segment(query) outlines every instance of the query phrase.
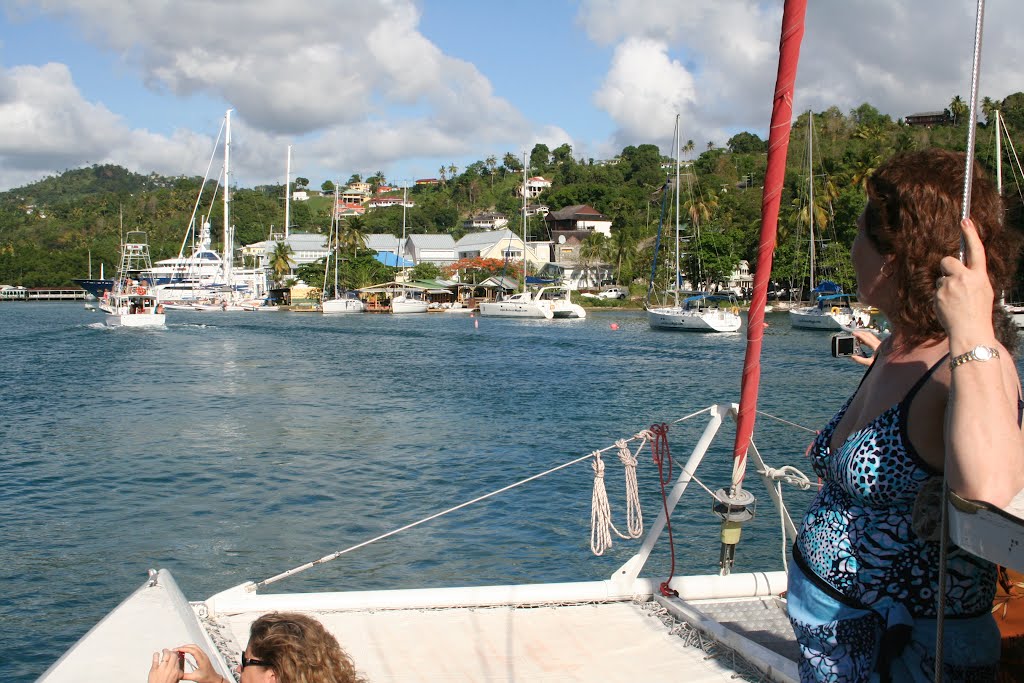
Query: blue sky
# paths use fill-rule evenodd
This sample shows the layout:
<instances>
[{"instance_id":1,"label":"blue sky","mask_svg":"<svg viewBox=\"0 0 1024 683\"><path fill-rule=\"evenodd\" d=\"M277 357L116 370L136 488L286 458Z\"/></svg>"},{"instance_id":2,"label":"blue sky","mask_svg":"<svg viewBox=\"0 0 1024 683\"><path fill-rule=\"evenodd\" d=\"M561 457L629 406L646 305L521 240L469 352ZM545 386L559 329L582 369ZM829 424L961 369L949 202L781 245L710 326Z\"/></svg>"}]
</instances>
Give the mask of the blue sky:
<instances>
[{"instance_id":1,"label":"blue sky","mask_svg":"<svg viewBox=\"0 0 1024 683\"><path fill-rule=\"evenodd\" d=\"M325 180L383 171L395 183L437 175L437 168L528 151L536 143L571 144L578 158L608 158L629 144L654 143L669 155L674 114L681 113L684 139L720 145L741 129L765 135L776 65L781 1L735 0L526 0L518 3L457 0L333 0L328 2L263 0L6 0L0 24L0 189L15 187L64 170L94 163L116 163L142 173L203 175L225 110L233 107L233 181L244 186L283 180L287 145L293 145L293 176L306 176L317 187ZM954 94L968 95L975 2L964 0L861 0L857 3L809 2L795 109L838 107L846 111L866 101L895 117L945 107ZM1018 42L1024 7L1018 0L988 0L981 93L999 99L1024 88L1024 64Z\"/></svg>"}]
</instances>

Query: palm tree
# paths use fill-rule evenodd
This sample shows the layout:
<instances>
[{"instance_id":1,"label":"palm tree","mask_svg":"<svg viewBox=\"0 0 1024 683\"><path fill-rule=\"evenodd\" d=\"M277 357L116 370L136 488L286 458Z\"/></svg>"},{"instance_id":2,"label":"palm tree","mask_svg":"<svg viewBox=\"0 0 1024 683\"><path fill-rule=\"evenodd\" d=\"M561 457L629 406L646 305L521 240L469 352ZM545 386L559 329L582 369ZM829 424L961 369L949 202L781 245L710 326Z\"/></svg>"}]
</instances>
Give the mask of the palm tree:
<instances>
[{"instance_id":1,"label":"palm tree","mask_svg":"<svg viewBox=\"0 0 1024 683\"><path fill-rule=\"evenodd\" d=\"M708 141L707 144L707 149L708 151L712 151L715 147L715 143L712 141Z\"/></svg>"},{"instance_id":2,"label":"palm tree","mask_svg":"<svg viewBox=\"0 0 1024 683\"><path fill-rule=\"evenodd\" d=\"M682 150L687 155L694 150L695 144L693 140L689 139L683 147Z\"/></svg>"},{"instance_id":3,"label":"palm tree","mask_svg":"<svg viewBox=\"0 0 1024 683\"><path fill-rule=\"evenodd\" d=\"M340 225L339 242L339 248L346 251L350 251L355 259L359 249L365 247L365 240L364 236L365 222L363 218L358 216L350 216Z\"/></svg>"},{"instance_id":4,"label":"palm tree","mask_svg":"<svg viewBox=\"0 0 1024 683\"><path fill-rule=\"evenodd\" d=\"M485 164L488 169L491 181L491 186L493 189L493 179L495 171L497 167L497 159L495 155L490 155L485 159Z\"/></svg>"},{"instance_id":5,"label":"palm tree","mask_svg":"<svg viewBox=\"0 0 1024 683\"><path fill-rule=\"evenodd\" d=\"M688 215L693 226L697 228L701 222L709 221L714 212L718 207L718 198L714 191L708 191L706 196L702 193L689 197L684 203L684 208Z\"/></svg>"},{"instance_id":6,"label":"palm tree","mask_svg":"<svg viewBox=\"0 0 1024 683\"><path fill-rule=\"evenodd\" d=\"M983 97L981 105L981 110L986 119L986 124L994 123L995 113L999 108L999 104L990 97Z\"/></svg>"},{"instance_id":7,"label":"palm tree","mask_svg":"<svg viewBox=\"0 0 1024 683\"><path fill-rule=\"evenodd\" d=\"M279 284L283 282L291 274L291 270L294 264L292 257L294 252L291 246L285 242L277 242L271 255L270 264L274 277L275 282Z\"/></svg>"},{"instance_id":8,"label":"palm tree","mask_svg":"<svg viewBox=\"0 0 1024 683\"><path fill-rule=\"evenodd\" d=\"M954 126L958 123L961 118L969 112L969 107L958 94L952 100L949 106L949 110L953 118Z\"/></svg>"},{"instance_id":9,"label":"palm tree","mask_svg":"<svg viewBox=\"0 0 1024 683\"><path fill-rule=\"evenodd\" d=\"M438 174L439 172L439 178L442 185L445 185L447 181L446 175L447 171L447 167L443 165L439 168Z\"/></svg>"},{"instance_id":10,"label":"palm tree","mask_svg":"<svg viewBox=\"0 0 1024 683\"><path fill-rule=\"evenodd\" d=\"M451 179L454 180L458 172L459 168L456 165L452 164L448 166L448 169Z\"/></svg>"}]
</instances>

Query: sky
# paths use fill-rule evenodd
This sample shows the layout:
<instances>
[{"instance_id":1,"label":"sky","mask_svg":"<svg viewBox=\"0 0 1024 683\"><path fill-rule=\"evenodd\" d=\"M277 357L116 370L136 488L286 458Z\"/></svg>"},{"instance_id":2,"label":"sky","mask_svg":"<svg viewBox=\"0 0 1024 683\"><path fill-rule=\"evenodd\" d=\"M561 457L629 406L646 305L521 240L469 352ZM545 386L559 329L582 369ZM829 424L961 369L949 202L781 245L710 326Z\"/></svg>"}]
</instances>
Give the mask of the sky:
<instances>
[{"instance_id":1,"label":"sky","mask_svg":"<svg viewBox=\"0 0 1024 683\"><path fill-rule=\"evenodd\" d=\"M671 156L674 119L679 113L683 140L693 140L697 150L724 145L736 132L749 131L766 138L777 64L782 2L745 0L317 0L2 0L0 12L0 191L74 168L111 162L140 173L200 176L218 176L224 163L215 147L226 109L232 109L231 182L242 187L285 182L287 149L291 146L291 178L307 177L312 187L380 171L398 186L438 175L439 168L530 151L535 144L571 145L576 159L610 159L628 145L652 143ZM966 0L809 0L795 96L794 111L838 106L845 113L865 102L894 117L946 108L953 96L969 97L977 4ZM1024 89L1024 4L1018 0L986 0L980 95L1000 99Z\"/></svg>"}]
</instances>

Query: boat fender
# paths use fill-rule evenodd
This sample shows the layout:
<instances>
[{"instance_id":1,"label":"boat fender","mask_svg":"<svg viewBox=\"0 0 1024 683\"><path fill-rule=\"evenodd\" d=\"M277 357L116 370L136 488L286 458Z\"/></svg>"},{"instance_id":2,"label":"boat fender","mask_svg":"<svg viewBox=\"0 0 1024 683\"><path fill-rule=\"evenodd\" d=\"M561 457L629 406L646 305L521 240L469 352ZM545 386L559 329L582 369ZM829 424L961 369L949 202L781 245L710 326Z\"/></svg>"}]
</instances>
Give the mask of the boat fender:
<instances>
[{"instance_id":1,"label":"boat fender","mask_svg":"<svg viewBox=\"0 0 1024 683\"><path fill-rule=\"evenodd\" d=\"M138 294L145 294L146 290L146 288L142 286L139 286L135 287L135 293Z\"/></svg>"},{"instance_id":2,"label":"boat fender","mask_svg":"<svg viewBox=\"0 0 1024 683\"><path fill-rule=\"evenodd\" d=\"M834 314L839 314L841 311L840 307L834 306L831 309L831 313Z\"/></svg>"},{"instance_id":3,"label":"boat fender","mask_svg":"<svg viewBox=\"0 0 1024 683\"><path fill-rule=\"evenodd\" d=\"M735 315L738 315L739 313L739 308L734 306L734 307L731 308L731 313Z\"/></svg>"}]
</instances>

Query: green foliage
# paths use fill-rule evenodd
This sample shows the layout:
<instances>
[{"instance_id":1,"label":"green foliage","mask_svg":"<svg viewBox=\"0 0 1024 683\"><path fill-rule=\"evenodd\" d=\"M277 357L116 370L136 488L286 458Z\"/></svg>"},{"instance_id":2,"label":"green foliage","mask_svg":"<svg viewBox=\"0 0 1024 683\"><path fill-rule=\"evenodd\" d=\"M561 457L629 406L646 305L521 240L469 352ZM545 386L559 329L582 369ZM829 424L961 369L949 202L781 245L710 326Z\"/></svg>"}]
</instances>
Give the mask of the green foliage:
<instances>
[{"instance_id":1,"label":"green foliage","mask_svg":"<svg viewBox=\"0 0 1024 683\"><path fill-rule=\"evenodd\" d=\"M154 260L178 255L202 185L201 177L140 175L110 164L71 170L0 194L0 283L30 286L61 286L88 273L90 255L95 276L102 262L109 274L116 265L122 231L146 230ZM653 143L624 147L615 164L576 161L568 143L552 149L541 143L531 149L529 174L547 177L554 185L537 200L554 210L586 203L612 219L612 238L585 247L586 268L610 265L619 284L641 283L649 279L656 230L669 171L662 165L670 162ZM897 151L938 147L963 150L967 133L956 97L950 97L950 108L958 123L928 128L908 127L865 103L846 113L835 107L814 114L816 224L826 226L817 259L831 277L852 288L848 251L864 201L864 182L878 165ZM739 132L724 147L686 142L686 155L701 192L683 203L683 224L699 223L701 239L688 246L687 273L699 271L705 280L724 279L740 259L747 259L755 271L767 143L751 132ZM457 239L464 233L463 220L480 211L505 212L517 234L521 227L522 158L513 152L492 153L462 169L447 164L438 170L439 184L409 188L415 206L405 211L406 233L447 232ZM797 284L807 276L806 146L809 117L803 112L794 123L780 215L778 244L773 261L773 279ZM402 208L393 206L341 221L340 267L350 288L389 280L393 274L362 249L362 235L379 232L402 234ZM231 206L236 246L265 240L272 232L283 232L285 188L282 184L233 189ZM293 230L325 234L330 231L332 196L316 196L290 205ZM210 181L204 185L195 224L209 221L216 249L223 233L222 190ZM1000 101L987 98L982 106L987 120L999 109L1011 133L1024 135L1024 93L1015 93ZM674 253L663 231L657 274L660 288L671 280ZM977 159L991 173L995 165L993 134L978 134ZM323 281L323 264L300 267L298 276L310 284ZM383 172L350 175L348 183L366 180L375 186L387 184ZM544 221L532 218L528 229L536 238L547 239ZM278 279L288 277L280 254ZM296 178L296 188L308 186L308 179ZM334 183L328 180L319 187L329 193Z\"/></svg>"},{"instance_id":2,"label":"green foliage","mask_svg":"<svg viewBox=\"0 0 1024 683\"><path fill-rule=\"evenodd\" d=\"M442 269L434 263L426 262L422 262L412 268L409 272L412 278L418 280L436 280L442 276Z\"/></svg>"}]
</instances>

